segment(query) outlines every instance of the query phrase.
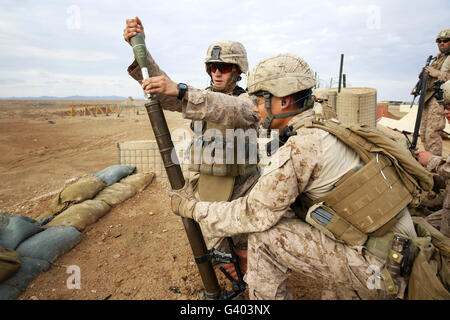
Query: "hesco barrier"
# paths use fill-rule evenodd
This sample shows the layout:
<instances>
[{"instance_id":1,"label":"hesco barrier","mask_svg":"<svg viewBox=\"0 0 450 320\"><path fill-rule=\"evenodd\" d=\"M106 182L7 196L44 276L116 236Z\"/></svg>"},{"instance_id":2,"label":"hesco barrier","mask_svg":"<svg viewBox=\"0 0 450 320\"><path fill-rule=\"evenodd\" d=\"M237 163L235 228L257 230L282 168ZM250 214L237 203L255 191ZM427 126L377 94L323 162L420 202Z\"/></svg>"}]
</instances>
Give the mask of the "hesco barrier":
<instances>
[{"instance_id":1,"label":"hesco barrier","mask_svg":"<svg viewBox=\"0 0 450 320\"><path fill-rule=\"evenodd\" d=\"M331 88L329 91L329 104L335 111L339 120L344 124L357 123L366 125L376 127L377 111L377 93L376 89L370 88L341 88L341 92L339 94L337 88Z\"/></svg>"},{"instance_id":2,"label":"hesco barrier","mask_svg":"<svg viewBox=\"0 0 450 320\"><path fill-rule=\"evenodd\" d=\"M157 144L155 140L142 140L138 141L134 141L118 142L117 144L119 163L121 165L136 166L136 172L154 172L156 178L162 178L167 179L167 175L163 163ZM185 152L188 150L190 141L185 140L180 142L174 141L175 149L184 175L188 178L188 171L189 165Z\"/></svg>"}]
</instances>

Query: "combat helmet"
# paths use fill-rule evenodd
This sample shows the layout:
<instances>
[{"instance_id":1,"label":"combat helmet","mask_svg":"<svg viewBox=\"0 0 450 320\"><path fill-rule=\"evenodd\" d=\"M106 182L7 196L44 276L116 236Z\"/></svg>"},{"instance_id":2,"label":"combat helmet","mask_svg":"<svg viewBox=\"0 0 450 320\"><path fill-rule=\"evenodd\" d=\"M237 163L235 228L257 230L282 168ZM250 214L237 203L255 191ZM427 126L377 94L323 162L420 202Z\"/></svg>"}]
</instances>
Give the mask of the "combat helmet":
<instances>
[{"instance_id":1,"label":"combat helmet","mask_svg":"<svg viewBox=\"0 0 450 320\"><path fill-rule=\"evenodd\" d=\"M436 38L436 40L439 39L450 39L450 28L446 28L448 29L442 29L444 30L440 31Z\"/></svg>"},{"instance_id":2,"label":"combat helmet","mask_svg":"<svg viewBox=\"0 0 450 320\"><path fill-rule=\"evenodd\" d=\"M312 88L316 83L313 72L307 63L301 58L293 54L279 54L263 60L255 66L253 70L249 73L247 81L248 89L249 94L256 94L261 91L265 99L265 106L268 112L268 116L263 123L263 128L269 129L271 123L273 119L283 118L300 113L308 109L313 107L314 102L312 98ZM271 96L280 97L284 97L304 91L301 99L293 102L293 104L305 99L301 108L293 111L275 115L271 114Z\"/></svg>"},{"instance_id":3,"label":"combat helmet","mask_svg":"<svg viewBox=\"0 0 450 320\"><path fill-rule=\"evenodd\" d=\"M233 65L232 74L225 87L216 87L212 82L212 87L213 91L225 91L240 80L240 73L247 73L248 69L248 65L247 54L244 46L240 42L231 40L224 40L222 41L218 41L213 43L209 46L206 54L205 63L206 72L211 76L210 63L225 63Z\"/></svg>"},{"instance_id":4,"label":"combat helmet","mask_svg":"<svg viewBox=\"0 0 450 320\"><path fill-rule=\"evenodd\" d=\"M313 89L312 95L316 97L317 99L322 100L328 100L329 96L329 94L328 89L324 88L315 88L317 89Z\"/></svg>"},{"instance_id":5,"label":"combat helmet","mask_svg":"<svg viewBox=\"0 0 450 320\"><path fill-rule=\"evenodd\" d=\"M443 100L445 105L450 105L450 80L449 80L440 86L443 91Z\"/></svg>"}]
</instances>

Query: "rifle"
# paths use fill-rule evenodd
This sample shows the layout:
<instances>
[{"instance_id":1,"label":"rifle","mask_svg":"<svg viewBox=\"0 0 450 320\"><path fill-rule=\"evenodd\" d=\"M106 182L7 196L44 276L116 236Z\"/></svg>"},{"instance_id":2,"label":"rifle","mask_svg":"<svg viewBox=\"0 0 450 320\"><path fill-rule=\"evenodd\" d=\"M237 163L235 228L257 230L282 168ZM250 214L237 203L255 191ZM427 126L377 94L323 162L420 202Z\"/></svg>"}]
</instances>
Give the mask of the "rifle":
<instances>
[{"instance_id":1,"label":"rifle","mask_svg":"<svg viewBox=\"0 0 450 320\"><path fill-rule=\"evenodd\" d=\"M412 107L417 96L420 95L419 99L417 115L414 130L412 142L408 146L414 157L414 153L417 149L417 143L422 116L423 109L425 101L425 97L427 92L429 73L425 71L425 67L429 66L430 64L436 57L433 58L431 55L427 58L426 63L412 92L414 96L410 108Z\"/></svg>"},{"instance_id":2,"label":"rifle","mask_svg":"<svg viewBox=\"0 0 450 320\"><path fill-rule=\"evenodd\" d=\"M175 152L173 152L174 147L163 111L159 100L154 100L154 95L146 94L145 96L148 101L145 105L164 165L171 186L173 190L178 190L183 188L185 184L185 180ZM221 295L221 290L213 267L210 259L203 259L208 256L208 251L199 225L194 220L186 218L182 218L183 223L205 290L206 299L218 299ZM136 60L141 68L143 79L149 78L147 63L147 51L144 38L140 32L130 39L130 40Z\"/></svg>"}]
</instances>

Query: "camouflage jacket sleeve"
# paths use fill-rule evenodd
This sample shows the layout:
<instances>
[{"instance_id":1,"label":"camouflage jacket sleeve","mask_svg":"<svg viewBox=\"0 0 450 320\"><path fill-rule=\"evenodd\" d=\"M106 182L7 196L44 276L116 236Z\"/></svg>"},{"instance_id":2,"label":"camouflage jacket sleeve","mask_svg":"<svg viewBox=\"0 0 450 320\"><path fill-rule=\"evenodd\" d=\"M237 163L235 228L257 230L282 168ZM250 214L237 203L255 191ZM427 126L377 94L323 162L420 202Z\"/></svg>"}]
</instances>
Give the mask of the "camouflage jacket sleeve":
<instances>
[{"instance_id":1,"label":"camouflage jacket sleeve","mask_svg":"<svg viewBox=\"0 0 450 320\"><path fill-rule=\"evenodd\" d=\"M438 76L438 80L446 81L450 80L450 55L448 55L442 66L440 71L440 75Z\"/></svg>"},{"instance_id":2,"label":"camouflage jacket sleeve","mask_svg":"<svg viewBox=\"0 0 450 320\"><path fill-rule=\"evenodd\" d=\"M257 129L259 122L257 114L253 112L254 101L245 93L237 97L221 93L212 92L212 91L199 89L189 86L188 94L189 98L181 101L174 97L158 94L156 96L164 110L183 112L183 118L194 120L202 120L209 121L230 127L246 129L251 128ZM150 77L161 75L167 75L156 63L149 52L147 50L147 63ZM142 72L136 60L128 67L128 73L141 84L142 82Z\"/></svg>"},{"instance_id":3,"label":"camouflage jacket sleeve","mask_svg":"<svg viewBox=\"0 0 450 320\"><path fill-rule=\"evenodd\" d=\"M257 129L259 125L259 119L257 115L253 110L254 103L247 93L236 96L206 90L202 90L191 87L189 87L188 99L187 103L183 106L183 114L185 118L196 120L205 120L231 127L245 129L250 128Z\"/></svg>"},{"instance_id":4,"label":"camouflage jacket sleeve","mask_svg":"<svg viewBox=\"0 0 450 320\"><path fill-rule=\"evenodd\" d=\"M168 96L160 94L156 94L156 99L160 100L162 108L166 110L182 112L183 102L175 97ZM147 49L147 65L150 78L151 77L163 75L167 75L157 64ZM134 60L132 64L128 67L128 71L129 75L141 84L143 79L142 72L136 60Z\"/></svg>"},{"instance_id":5,"label":"camouflage jacket sleeve","mask_svg":"<svg viewBox=\"0 0 450 320\"><path fill-rule=\"evenodd\" d=\"M450 178L450 156L446 158L439 156L432 156L428 162L427 167L427 169L431 172L436 173L440 176L444 177L445 178Z\"/></svg>"},{"instance_id":6,"label":"camouflage jacket sleeve","mask_svg":"<svg viewBox=\"0 0 450 320\"><path fill-rule=\"evenodd\" d=\"M293 215L289 207L300 193L305 189L307 185L319 173L322 154L321 141L317 133L317 129L301 129L308 133L291 137L285 145L281 147L273 157L274 165L264 172L248 195L230 202L198 202L195 208L194 217L201 226L205 234L218 237L229 236L246 233L260 232L268 229L275 225L284 216Z\"/></svg>"}]
</instances>

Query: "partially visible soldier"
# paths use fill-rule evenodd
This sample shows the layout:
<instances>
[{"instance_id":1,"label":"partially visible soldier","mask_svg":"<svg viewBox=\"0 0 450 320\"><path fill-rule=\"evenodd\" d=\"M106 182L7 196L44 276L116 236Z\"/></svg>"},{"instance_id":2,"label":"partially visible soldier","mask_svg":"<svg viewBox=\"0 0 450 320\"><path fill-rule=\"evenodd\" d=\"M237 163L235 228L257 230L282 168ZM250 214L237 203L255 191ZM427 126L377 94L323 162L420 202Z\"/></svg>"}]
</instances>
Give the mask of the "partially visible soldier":
<instances>
[{"instance_id":1,"label":"partially visible soldier","mask_svg":"<svg viewBox=\"0 0 450 320\"><path fill-rule=\"evenodd\" d=\"M328 103L329 93L327 89L325 88L317 88L313 90L312 95L313 98L316 103L313 108L315 113L316 117L320 119L329 119L336 118L337 120L337 116L334 110L330 107Z\"/></svg>"},{"instance_id":2,"label":"partially visible soldier","mask_svg":"<svg viewBox=\"0 0 450 320\"><path fill-rule=\"evenodd\" d=\"M436 36L436 41L439 51L437 58L431 65L424 69L429 73L429 78L427 90L420 129L420 137L425 150L439 156L442 156L442 140L441 133L445 126L445 118L443 115L443 107L439 104L434 96L434 89L432 88L434 81L438 80L445 81L450 80L450 59L449 55L450 43L450 29L444 29Z\"/></svg>"},{"instance_id":3,"label":"partially visible soldier","mask_svg":"<svg viewBox=\"0 0 450 320\"><path fill-rule=\"evenodd\" d=\"M442 209L426 217L426 220L433 226L446 236L450 238L450 156L445 157L433 155L431 152L425 151L416 151L417 160L430 171L445 179L445 195ZM443 95L444 114L449 124L450 122L450 81L448 81L442 85ZM439 181L439 179L435 179L435 181Z\"/></svg>"},{"instance_id":4,"label":"partially visible soldier","mask_svg":"<svg viewBox=\"0 0 450 320\"><path fill-rule=\"evenodd\" d=\"M184 118L193 120L190 127L200 135L198 140L202 140L203 146L196 149L192 146L191 150L197 150L200 156L210 143L214 143L214 137L202 138L202 133L209 129L217 129L225 140L226 135L226 129L257 129L259 121L257 114L252 111L254 100L249 97L245 90L237 85L241 74L247 72L248 68L247 54L243 45L236 41L227 40L212 43L208 48L205 60L206 71L211 79L211 86L204 90L195 88L189 85L174 82L161 70L147 50L147 62L150 77L142 82L142 73L136 60L128 67L129 74L141 84L146 93L155 94L164 110L182 112ZM227 201L244 195L258 179L259 175L257 164L206 164L204 162L190 165L191 176L190 180L193 185L199 199L205 201ZM139 32L145 37L144 28L140 19L136 17L135 19L127 19L123 35L126 42L130 43L130 39ZM205 237L208 248L225 249L218 247L222 239L212 239ZM236 245L244 249L247 241L243 240L241 244L236 240ZM191 154L191 163L198 155ZM226 149L222 152L226 156Z\"/></svg>"},{"instance_id":5,"label":"partially visible soldier","mask_svg":"<svg viewBox=\"0 0 450 320\"><path fill-rule=\"evenodd\" d=\"M322 210L313 226L296 215L291 207L299 199L314 202L334 191L336 185L342 183L348 187L346 177L364 167L364 163L358 154L335 136L324 130L303 125L314 120L312 89L315 83L313 72L304 60L293 54L281 54L266 59L257 64L248 78L248 91L258 99L254 110L259 114L262 124L271 129L282 129L291 126L296 130L297 135L291 135L285 144L273 155L273 159L248 195L230 202L199 202L193 197L188 182L181 191L173 191L171 195L172 210L176 214L196 220L209 235L220 236L229 236L248 233L248 267L245 279L249 287L250 299L287 299L292 298L287 285L289 276L293 270L313 278L321 279L327 286L322 293L323 299L377 299L380 293L368 284L373 270L382 270L385 260L371 252L363 245L348 245L337 239L324 226L330 214ZM400 237L414 238L416 234L411 217L406 207L395 200L391 214L396 214L395 218L385 231L395 232ZM406 283L401 281L395 287L389 274L382 272L385 288L402 298ZM348 240L356 235L347 224L341 230L340 236L348 235ZM383 171L375 170L382 182L390 180ZM345 221L329 220L329 225L337 225ZM397 191L392 191L397 199L401 196ZM364 221L369 222L371 217L366 216ZM386 203L383 196L380 201Z\"/></svg>"}]
</instances>

